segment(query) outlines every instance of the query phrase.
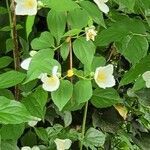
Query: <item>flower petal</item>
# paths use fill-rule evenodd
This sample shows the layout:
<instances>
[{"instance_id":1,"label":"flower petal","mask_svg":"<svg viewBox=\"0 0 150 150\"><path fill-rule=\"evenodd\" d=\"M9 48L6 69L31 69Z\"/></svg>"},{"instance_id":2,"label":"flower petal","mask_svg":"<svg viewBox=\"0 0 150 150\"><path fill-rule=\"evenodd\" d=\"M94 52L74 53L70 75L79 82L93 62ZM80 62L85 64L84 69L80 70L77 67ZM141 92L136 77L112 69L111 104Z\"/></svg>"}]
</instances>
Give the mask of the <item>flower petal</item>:
<instances>
[{"instance_id":1,"label":"flower petal","mask_svg":"<svg viewBox=\"0 0 150 150\"><path fill-rule=\"evenodd\" d=\"M22 150L32 150L29 146L25 146L20 149Z\"/></svg>"},{"instance_id":2,"label":"flower petal","mask_svg":"<svg viewBox=\"0 0 150 150\"><path fill-rule=\"evenodd\" d=\"M33 146L31 150L39 150L41 149L37 146Z\"/></svg>"},{"instance_id":3,"label":"flower petal","mask_svg":"<svg viewBox=\"0 0 150 150\"><path fill-rule=\"evenodd\" d=\"M30 56L29 58L28 58L23 61L22 60L21 67L22 68L26 70L30 69L29 68L30 63L32 59Z\"/></svg>"},{"instance_id":4,"label":"flower petal","mask_svg":"<svg viewBox=\"0 0 150 150\"><path fill-rule=\"evenodd\" d=\"M52 70L52 75L55 76L57 75L58 67L59 66L54 66Z\"/></svg>"},{"instance_id":5,"label":"flower petal","mask_svg":"<svg viewBox=\"0 0 150 150\"><path fill-rule=\"evenodd\" d=\"M49 77L42 79L43 81L43 85L42 86L45 91L49 91L50 92L55 91L59 88L60 84L60 81L58 77L56 76L51 76L53 77Z\"/></svg>"},{"instance_id":6,"label":"flower petal","mask_svg":"<svg viewBox=\"0 0 150 150\"><path fill-rule=\"evenodd\" d=\"M144 80L145 81L150 80L150 71L146 71L142 76Z\"/></svg>"},{"instance_id":7,"label":"flower petal","mask_svg":"<svg viewBox=\"0 0 150 150\"><path fill-rule=\"evenodd\" d=\"M100 10L106 14L109 12L109 7L104 3L108 1L100 0L94 0L95 4L96 3Z\"/></svg>"}]
</instances>

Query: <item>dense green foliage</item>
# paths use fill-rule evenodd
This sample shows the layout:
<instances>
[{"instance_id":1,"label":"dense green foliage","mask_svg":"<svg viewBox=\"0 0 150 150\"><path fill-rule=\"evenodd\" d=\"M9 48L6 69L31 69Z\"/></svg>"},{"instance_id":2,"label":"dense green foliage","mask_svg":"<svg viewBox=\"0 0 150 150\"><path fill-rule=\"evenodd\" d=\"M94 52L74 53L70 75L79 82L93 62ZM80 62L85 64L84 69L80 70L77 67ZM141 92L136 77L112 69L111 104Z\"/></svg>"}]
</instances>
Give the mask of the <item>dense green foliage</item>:
<instances>
[{"instance_id":1,"label":"dense green foliage","mask_svg":"<svg viewBox=\"0 0 150 150\"><path fill-rule=\"evenodd\" d=\"M83 149L100 150L150 150L150 90L142 76L146 71L150 71L150 52L149 48L150 40L150 0L110 0L106 3L110 10L108 14L101 12L93 0L42 0L43 6L38 11L35 16L16 16L17 25L15 31L11 11L11 1L0 1L0 150L17 150L24 146L39 146L41 150L56 150L55 139L70 139L72 142L70 149L75 150ZM115 86L107 88L100 88L94 80L95 69L109 64L114 65L114 77L116 82ZM45 91L43 87L45 80L40 79L41 73L46 73L50 76L53 75L54 66L58 66L58 76L60 84L59 88L51 92ZM86 39L85 28L94 26L97 33L94 41ZM15 67L14 64L20 66L22 61L30 57L31 60L28 70ZM18 49L16 49L13 34L14 30L17 34ZM30 56L29 54L31 50L37 51L36 55ZM29 123L38 121L35 126ZM17 50L19 55L15 55ZM20 62L15 61L19 59ZM150 76L148 81L150 82Z\"/></svg>"}]
</instances>

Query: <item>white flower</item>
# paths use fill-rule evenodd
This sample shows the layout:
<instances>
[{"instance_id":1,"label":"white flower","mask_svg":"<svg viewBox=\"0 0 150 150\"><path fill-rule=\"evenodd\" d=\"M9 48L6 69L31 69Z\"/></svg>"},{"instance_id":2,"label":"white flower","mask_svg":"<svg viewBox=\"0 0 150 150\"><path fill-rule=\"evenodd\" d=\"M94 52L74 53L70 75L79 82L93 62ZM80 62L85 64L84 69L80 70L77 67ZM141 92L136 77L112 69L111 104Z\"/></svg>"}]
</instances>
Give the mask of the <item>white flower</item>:
<instances>
[{"instance_id":1,"label":"white flower","mask_svg":"<svg viewBox=\"0 0 150 150\"><path fill-rule=\"evenodd\" d=\"M35 119L28 122L28 125L32 127L33 127L40 121L42 120L40 118L36 118L35 116Z\"/></svg>"},{"instance_id":2,"label":"white flower","mask_svg":"<svg viewBox=\"0 0 150 150\"><path fill-rule=\"evenodd\" d=\"M54 142L55 142L57 149L58 150L68 150L70 147L72 143L73 142L69 139L60 139L56 138Z\"/></svg>"},{"instance_id":3,"label":"white flower","mask_svg":"<svg viewBox=\"0 0 150 150\"><path fill-rule=\"evenodd\" d=\"M94 26L89 27L85 28L86 37L86 41L89 41L90 39L94 41L95 39L96 34L97 36L97 31L96 31Z\"/></svg>"},{"instance_id":4,"label":"white flower","mask_svg":"<svg viewBox=\"0 0 150 150\"><path fill-rule=\"evenodd\" d=\"M41 149L37 146L33 146L32 148L28 146L25 146L20 149L22 150L39 150Z\"/></svg>"},{"instance_id":5,"label":"white flower","mask_svg":"<svg viewBox=\"0 0 150 150\"><path fill-rule=\"evenodd\" d=\"M52 76L48 77L47 74L48 73L43 73L41 77L41 82L42 80L43 84L42 86L45 91L51 91L49 92L55 91L59 88L60 84L60 82L57 71L58 71L58 66L54 66L52 70Z\"/></svg>"},{"instance_id":6,"label":"white flower","mask_svg":"<svg viewBox=\"0 0 150 150\"><path fill-rule=\"evenodd\" d=\"M146 71L142 76L144 81L146 82L146 87L149 88L150 88L150 71Z\"/></svg>"},{"instance_id":7,"label":"white flower","mask_svg":"<svg viewBox=\"0 0 150 150\"><path fill-rule=\"evenodd\" d=\"M113 65L110 64L104 67L100 67L96 68L96 70L94 76L95 81L99 87L106 89L104 88L109 87L113 87L115 84L115 80L113 74Z\"/></svg>"},{"instance_id":8,"label":"white flower","mask_svg":"<svg viewBox=\"0 0 150 150\"><path fill-rule=\"evenodd\" d=\"M21 68L25 69L26 70L30 69L29 68L29 66L33 56L37 53L36 51L32 51L28 54L32 57L30 57L26 59L21 62Z\"/></svg>"},{"instance_id":9,"label":"white flower","mask_svg":"<svg viewBox=\"0 0 150 150\"><path fill-rule=\"evenodd\" d=\"M37 0L15 0L16 4L15 13L17 15L36 15L37 11Z\"/></svg>"},{"instance_id":10,"label":"white flower","mask_svg":"<svg viewBox=\"0 0 150 150\"><path fill-rule=\"evenodd\" d=\"M106 14L109 12L109 8L105 3L109 1L107 0L94 0L95 4L96 3L100 10Z\"/></svg>"}]
</instances>

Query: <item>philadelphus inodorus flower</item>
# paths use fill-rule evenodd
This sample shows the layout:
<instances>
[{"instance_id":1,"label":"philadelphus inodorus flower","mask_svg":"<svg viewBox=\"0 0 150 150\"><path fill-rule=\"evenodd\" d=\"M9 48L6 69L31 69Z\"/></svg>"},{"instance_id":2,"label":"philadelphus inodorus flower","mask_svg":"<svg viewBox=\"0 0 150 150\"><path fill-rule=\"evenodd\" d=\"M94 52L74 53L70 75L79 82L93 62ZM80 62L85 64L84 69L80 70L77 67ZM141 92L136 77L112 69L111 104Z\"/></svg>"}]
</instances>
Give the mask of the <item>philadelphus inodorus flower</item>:
<instances>
[{"instance_id":1,"label":"philadelphus inodorus flower","mask_svg":"<svg viewBox=\"0 0 150 150\"><path fill-rule=\"evenodd\" d=\"M55 142L57 149L58 150L68 150L70 147L72 143L73 142L69 139L60 139L56 138L54 142Z\"/></svg>"},{"instance_id":2,"label":"philadelphus inodorus flower","mask_svg":"<svg viewBox=\"0 0 150 150\"><path fill-rule=\"evenodd\" d=\"M26 70L30 69L29 68L29 66L33 56L37 53L36 51L32 51L29 53L30 57L26 59L21 62L21 68L25 69Z\"/></svg>"},{"instance_id":3,"label":"philadelphus inodorus flower","mask_svg":"<svg viewBox=\"0 0 150 150\"><path fill-rule=\"evenodd\" d=\"M85 28L86 37L86 41L93 40L94 42L95 38L96 34L97 36L97 31L96 31L94 26L89 27Z\"/></svg>"},{"instance_id":4,"label":"philadelphus inodorus flower","mask_svg":"<svg viewBox=\"0 0 150 150\"><path fill-rule=\"evenodd\" d=\"M20 149L22 150L39 150L41 149L37 146L33 146L32 148L28 146L25 146Z\"/></svg>"},{"instance_id":5,"label":"philadelphus inodorus flower","mask_svg":"<svg viewBox=\"0 0 150 150\"><path fill-rule=\"evenodd\" d=\"M60 84L60 82L57 71L58 71L58 66L54 66L52 70L52 75L50 77L46 74L48 73L43 73L41 77L41 82L42 80L43 84L42 86L45 91L51 91L49 92L55 91L59 88Z\"/></svg>"},{"instance_id":6,"label":"philadelphus inodorus flower","mask_svg":"<svg viewBox=\"0 0 150 150\"><path fill-rule=\"evenodd\" d=\"M107 0L94 0L95 4L96 3L100 10L106 14L109 12L109 8L105 3L109 1Z\"/></svg>"},{"instance_id":7,"label":"philadelphus inodorus flower","mask_svg":"<svg viewBox=\"0 0 150 150\"><path fill-rule=\"evenodd\" d=\"M36 15L37 11L37 0L15 0L16 4L15 13L17 15Z\"/></svg>"},{"instance_id":8,"label":"philadelphus inodorus flower","mask_svg":"<svg viewBox=\"0 0 150 150\"><path fill-rule=\"evenodd\" d=\"M96 68L96 70L94 76L95 81L100 88L104 88L104 89L108 87L113 87L115 84L115 80L113 74L113 65L109 64L109 65L102 67L100 67Z\"/></svg>"},{"instance_id":9,"label":"philadelphus inodorus flower","mask_svg":"<svg viewBox=\"0 0 150 150\"><path fill-rule=\"evenodd\" d=\"M146 87L149 88L150 88L150 71L146 71L142 76L144 81L146 82Z\"/></svg>"}]
</instances>

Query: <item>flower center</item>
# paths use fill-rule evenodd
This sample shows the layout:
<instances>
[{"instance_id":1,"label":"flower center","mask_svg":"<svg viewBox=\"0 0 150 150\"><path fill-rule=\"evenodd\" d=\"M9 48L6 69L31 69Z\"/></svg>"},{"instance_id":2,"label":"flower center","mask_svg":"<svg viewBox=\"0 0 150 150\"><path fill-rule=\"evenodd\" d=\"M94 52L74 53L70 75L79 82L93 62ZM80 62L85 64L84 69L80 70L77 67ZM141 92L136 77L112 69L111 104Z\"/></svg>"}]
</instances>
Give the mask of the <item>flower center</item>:
<instances>
[{"instance_id":1,"label":"flower center","mask_svg":"<svg viewBox=\"0 0 150 150\"><path fill-rule=\"evenodd\" d=\"M88 34L88 36L91 40L92 39L94 35L93 32L90 31Z\"/></svg>"},{"instance_id":2,"label":"flower center","mask_svg":"<svg viewBox=\"0 0 150 150\"><path fill-rule=\"evenodd\" d=\"M107 77L105 72L100 72L98 75L97 79L102 82L105 82L106 81L106 77Z\"/></svg>"},{"instance_id":3,"label":"flower center","mask_svg":"<svg viewBox=\"0 0 150 150\"><path fill-rule=\"evenodd\" d=\"M52 76L53 77L49 77L47 81L47 84L54 86L55 85L57 80L56 79L56 78Z\"/></svg>"},{"instance_id":4,"label":"flower center","mask_svg":"<svg viewBox=\"0 0 150 150\"><path fill-rule=\"evenodd\" d=\"M34 7L35 6L35 2L32 0L25 0L24 5L24 7L30 9Z\"/></svg>"}]
</instances>

